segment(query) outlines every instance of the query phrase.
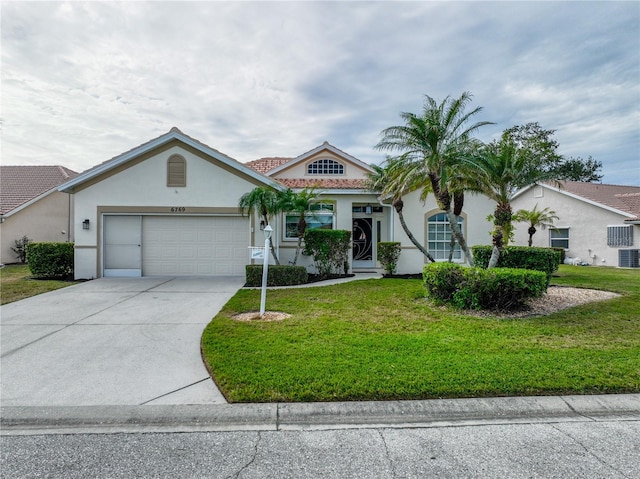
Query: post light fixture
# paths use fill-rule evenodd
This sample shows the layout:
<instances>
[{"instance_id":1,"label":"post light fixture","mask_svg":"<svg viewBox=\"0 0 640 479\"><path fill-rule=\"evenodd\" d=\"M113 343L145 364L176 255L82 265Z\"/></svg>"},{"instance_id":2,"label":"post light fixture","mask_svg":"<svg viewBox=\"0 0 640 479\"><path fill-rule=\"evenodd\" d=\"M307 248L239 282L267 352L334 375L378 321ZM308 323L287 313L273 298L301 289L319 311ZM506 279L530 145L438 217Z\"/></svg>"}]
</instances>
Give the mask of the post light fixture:
<instances>
[{"instance_id":1,"label":"post light fixture","mask_svg":"<svg viewBox=\"0 0 640 479\"><path fill-rule=\"evenodd\" d=\"M266 290L268 274L269 254L269 249L270 239L272 235L273 230L270 225L266 225L263 231L265 237L264 252L263 268L262 283L261 302L260 309L260 317L263 317L265 313L266 299Z\"/></svg>"},{"instance_id":2,"label":"post light fixture","mask_svg":"<svg viewBox=\"0 0 640 479\"><path fill-rule=\"evenodd\" d=\"M85 219L82 224L82 229L85 230L89 230L90 228L90 221L89 219Z\"/></svg>"}]
</instances>

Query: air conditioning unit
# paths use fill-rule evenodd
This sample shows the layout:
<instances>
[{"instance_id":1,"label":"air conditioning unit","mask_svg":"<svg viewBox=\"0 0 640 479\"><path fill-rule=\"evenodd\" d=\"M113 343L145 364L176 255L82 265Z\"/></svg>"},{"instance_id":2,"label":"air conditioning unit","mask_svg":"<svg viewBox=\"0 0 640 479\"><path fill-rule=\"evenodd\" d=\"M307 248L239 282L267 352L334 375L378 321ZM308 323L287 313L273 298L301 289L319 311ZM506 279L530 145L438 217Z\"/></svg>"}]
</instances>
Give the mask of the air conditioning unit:
<instances>
[{"instance_id":1,"label":"air conditioning unit","mask_svg":"<svg viewBox=\"0 0 640 479\"><path fill-rule=\"evenodd\" d=\"M636 268L640 267L640 250L636 249L628 249L624 250L620 249L619 252L619 267Z\"/></svg>"}]
</instances>

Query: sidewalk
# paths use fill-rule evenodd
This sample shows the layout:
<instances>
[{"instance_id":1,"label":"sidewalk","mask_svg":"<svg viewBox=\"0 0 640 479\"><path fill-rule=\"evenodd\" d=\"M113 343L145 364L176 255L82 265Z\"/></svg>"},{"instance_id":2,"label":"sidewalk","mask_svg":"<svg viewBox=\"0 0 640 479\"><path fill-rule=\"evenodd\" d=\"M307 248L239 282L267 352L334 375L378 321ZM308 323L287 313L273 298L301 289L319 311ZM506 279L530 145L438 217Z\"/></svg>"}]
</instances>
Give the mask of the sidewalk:
<instances>
[{"instance_id":1,"label":"sidewalk","mask_svg":"<svg viewBox=\"0 0 640 479\"><path fill-rule=\"evenodd\" d=\"M31 435L35 434L167 432L317 430L330 429L394 428L425 428L479 425L553 423L568 422L640 421L640 394L609 395L514 397L365 402L236 404L202 405L91 406L67 407L8 407L0 409L1 435Z\"/></svg>"}]
</instances>

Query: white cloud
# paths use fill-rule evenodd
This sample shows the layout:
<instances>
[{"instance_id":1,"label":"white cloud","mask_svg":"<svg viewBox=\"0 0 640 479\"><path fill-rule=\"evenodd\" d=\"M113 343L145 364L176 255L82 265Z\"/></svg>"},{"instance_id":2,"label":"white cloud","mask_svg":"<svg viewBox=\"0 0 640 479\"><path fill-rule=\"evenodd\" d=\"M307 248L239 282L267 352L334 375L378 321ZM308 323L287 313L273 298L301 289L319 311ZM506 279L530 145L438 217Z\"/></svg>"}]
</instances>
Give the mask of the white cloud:
<instances>
[{"instance_id":1,"label":"white cloud","mask_svg":"<svg viewBox=\"0 0 640 479\"><path fill-rule=\"evenodd\" d=\"M383 155L373 150L380 130L399 121L399 112L420 110L424 93L438 99L468 91L474 93L474 104L485 108L479 118L497 122L482 132L482 139L490 139L512 125L538 120L544 128L556 129L562 153L604 161L605 182L640 184L639 12L633 2L523 2L503 3L465 2L276 2L82 2L48 3L9 2L2 6L2 71L3 163L8 164L62 164L81 171L176 127L242 162L262 156L295 156L327 140L364 161L379 161Z\"/></svg>"}]
</instances>

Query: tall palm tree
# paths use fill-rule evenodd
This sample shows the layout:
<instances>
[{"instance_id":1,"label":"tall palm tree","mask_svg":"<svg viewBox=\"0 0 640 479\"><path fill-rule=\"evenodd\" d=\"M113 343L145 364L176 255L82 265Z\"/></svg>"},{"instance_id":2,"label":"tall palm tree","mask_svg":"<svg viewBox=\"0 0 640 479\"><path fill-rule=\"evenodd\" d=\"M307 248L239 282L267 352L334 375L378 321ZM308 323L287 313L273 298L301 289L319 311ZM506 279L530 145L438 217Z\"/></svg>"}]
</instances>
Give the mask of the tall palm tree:
<instances>
[{"instance_id":1,"label":"tall palm tree","mask_svg":"<svg viewBox=\"0 0 640 479\"><path fill-rule=\"evenodd\" d=\"M438 206L447 216L452 235L460 245L470 265L475 265L454 211L456 199L460 205L463 199L464 185L458 171L463 160L480 142L471 136L481 127L492 123L484 121L469 124L472 117L482 111L481 106L465 112L466 107L471 100L471 94L465 91L459 98L455 99L448 96L439 104L429 96L425 96L421 115L405 112L400 115L405 124L387 128L381 132L382 139L375 147L381 150L402 152L400 157L409 164L421 163Z\"/></svg>"},{"instance_id":2,"label":"tall palm tree","mask_svg":"<svg viewBox=\"0 0 640 479\"><path fill-rule=\"evenodd\" d=\"M519 209L513 216L513 222L522 222L529 223L528 234L529 234L528 245L530 248L532 245L532 239L537 230L536 227L540 227L545 230L547 227L555 229L553 225L554 221L559 219L555 212L546 207L541 210L537 209L538 205L537 202L532 210Z\"/></svg>"},{"instance_id":3,"label":"tall palm tree","mask_svg":"<svg viewBox=\"0 0 640 479\"><path fill-rule=\"evenodd\" d=\"M298 217L297 230L298 241L295 255L292 264L296 266L301 249L303 237L308 225L304 217L311 211L311 205L316 202L317 198L320 196L320 192L314 187L309 188L305 188L299 192L295 192L289 188L279 194L279 205L280 211L284 211L288 212L297 213Z\"/></svg>"},{"instance_id":4,"label":"tall palm tree","mask_svg":"<svg viewBox=\"0 0 640 479\"><path fill-rule=\"evenodd\" d=\"M492 235L493 250L488 267L491 268L496 266L503 247L508 242L512 232L513 213L510 202L515 192L523 187L545 181L555 181L556 172L546 171L540 168L532 168L530 155L520 153L519 147L510 138L504 137L499 141L494 142L479 149L476 154L466 158L467 170L474 172L467 177L472 183L469 188L480 192L496 202L496 206L493 214L494 228Z\"/></svg>"},{"instance_id":5,"label":"tall palm tree","mask_svg":"<svg viewBox=\"0 0 640 479\"><path fill-rule=\"evenodd\" d=\"M257 187L240 197L238 205L243 215L246 212L254 211L264 223L265 226L269 224L269 218L277 214L282 211L278 193L273 189L266 187ZM279 265L280 263L273 244L272 238L269 238L270 250L276 264Z\"/></svg>"},{"instance_id":6,"label":"tall palm tree","mask_svg":"<svg viewBox=\"0 0 640 479\"><path fill-rule=\"evenodd\" d=\"M411 165L415 168L407 168L404 162L396 158L387 157L386 163L382 166L376 165L372 165L374 172L368 175L367 188L371 191L378 192L384 198L391 198L392 205L397 213L401 226L410 240L431 262L436 262L426 248L421 244L418 241L409 229L404 218L403 211L404 204L402 197L404 193L413 191L425 184L424 171L419 165Z\"/></svg>"}]
</instances>

